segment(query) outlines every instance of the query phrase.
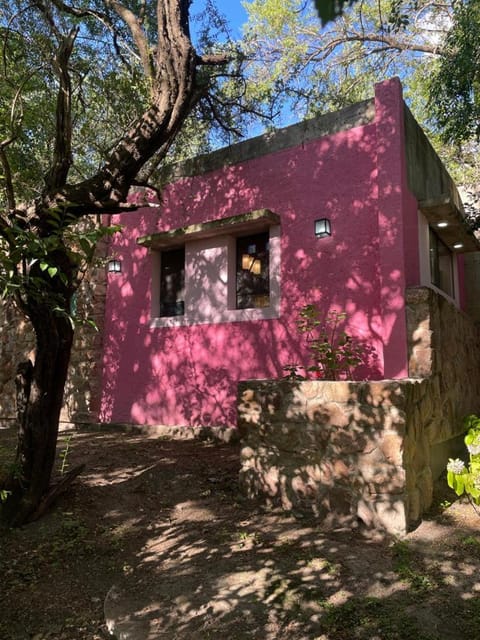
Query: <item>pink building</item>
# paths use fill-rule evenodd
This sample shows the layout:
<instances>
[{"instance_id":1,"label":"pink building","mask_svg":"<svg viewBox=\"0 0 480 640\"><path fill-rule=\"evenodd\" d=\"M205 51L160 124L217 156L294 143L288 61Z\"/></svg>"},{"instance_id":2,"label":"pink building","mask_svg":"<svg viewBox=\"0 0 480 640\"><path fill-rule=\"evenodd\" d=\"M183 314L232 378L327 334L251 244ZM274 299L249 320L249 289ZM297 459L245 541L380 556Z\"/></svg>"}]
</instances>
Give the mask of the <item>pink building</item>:
<instances>
[{"instance_id":1,"label":"pink building","mask_svg":"<svg viewBox=\"0 0 480 640\"><path fill-rule=\"evenodd\" d=\"M347 330L359 340L375 349L376 360L356 373L358 379L407 378L409 360L404 290L417 284L432 287L464 309L463 252L477 250L476 241L463 225L461 203L453 183L402 100L401 82L394 79L376 85L374 99L227 148L178 166L163 191L162 204L151 203L135 212L112 217L125 229L111 241L110 255L121 264L121 272L108 274L103 360L104 366L99 421L150 425L235 426L237 387L239 380L282 378L285 364L306 360L302 340L295 323L298 311L307 303L316 303L325 313L332 309L347 312Z\"/></svg>"}]
</instances>

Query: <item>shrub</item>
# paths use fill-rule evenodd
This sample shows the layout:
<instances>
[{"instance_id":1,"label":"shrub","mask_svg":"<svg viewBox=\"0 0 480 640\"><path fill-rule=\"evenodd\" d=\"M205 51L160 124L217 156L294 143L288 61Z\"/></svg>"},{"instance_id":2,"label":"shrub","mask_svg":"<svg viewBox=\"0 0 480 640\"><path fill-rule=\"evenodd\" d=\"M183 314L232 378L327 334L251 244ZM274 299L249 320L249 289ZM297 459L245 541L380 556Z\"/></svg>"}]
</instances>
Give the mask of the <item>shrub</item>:
<instances>
[{"instance_id":1,"label":"shrub","mask_svg":"<svg viewBox=\"0 0 480 640\"><path fill-rule=\"evenodd\" d=\"M468 430L464 440L469 453L469 462L467 466L461 459L450 459L447 465L447 480L448 484L455 492L459 496L465 494L471 501L475 505L480 505L480 418L474 415L470 415L465 420L465 425Z\"/></svg>"},{"instance_id":2,"label":"shrub","mask_svg":"<svg viewBox=\"0 0 480 640\"><path fill-rule=\"evenodd\" d=\"M361 365L368 365L377 358L374 347L365 344L346 332L342 327L347 316L344 312L330 311L325 318L321 319L319 310L315 305L309 304L302 308L296 323L299 331L305 336L311 364L306 368L305 373L310 373L314 377L329 380L336 380L348 378L353 379L355 369ZM304 379L307 378L298 372L304 368L296 364L287 364L283 369L288 372L287 379Z\"/></svg>"}]
</instances>

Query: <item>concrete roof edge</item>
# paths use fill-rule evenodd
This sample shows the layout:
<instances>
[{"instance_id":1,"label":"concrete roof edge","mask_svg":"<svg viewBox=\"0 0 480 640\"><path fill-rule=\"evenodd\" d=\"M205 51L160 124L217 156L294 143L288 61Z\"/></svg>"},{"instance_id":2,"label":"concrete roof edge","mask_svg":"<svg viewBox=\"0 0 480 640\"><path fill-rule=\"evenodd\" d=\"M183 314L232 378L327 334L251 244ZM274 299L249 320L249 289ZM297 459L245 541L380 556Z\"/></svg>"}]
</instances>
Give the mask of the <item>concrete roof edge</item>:
<instances>
[{"instance_id":1,"label":"concrete roof edge","mask_svg":"<svg viewBox=\"0 0 480 640\"><path fill-rule=\"evenodd\" d=\"M216 170L225 166L229 166L306 143L319 138L373 122L375 116L374 99L369 99L354 104L337 111L325 114L279 129L246 140L210 153L195 157L169 167L162 172L161 180L164 185L182 178L200 175Z\"/></svg>"}]
</instances>

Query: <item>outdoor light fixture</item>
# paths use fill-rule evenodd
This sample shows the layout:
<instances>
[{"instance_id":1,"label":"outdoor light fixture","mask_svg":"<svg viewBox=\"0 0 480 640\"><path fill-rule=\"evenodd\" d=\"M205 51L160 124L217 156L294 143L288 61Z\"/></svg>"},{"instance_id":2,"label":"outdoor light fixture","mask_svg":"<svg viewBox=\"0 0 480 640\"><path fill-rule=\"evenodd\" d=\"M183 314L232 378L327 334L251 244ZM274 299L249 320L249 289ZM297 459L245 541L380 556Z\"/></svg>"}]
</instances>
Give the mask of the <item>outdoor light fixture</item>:
<instances>
[{"instance_id":1,"label":"outdoor light fixture","mask_svg":"<svg viewBox=\"0 0 480 640\"><path fill-rule=\"evenodd\" d=\"M455 249L459 249L463 248L463 243L457 243L453 245L454 250Z\"/></svg>"},{"instance_id":2,"label":"outdoor light fixture","mask_svg":"<svg viewBox=\"0 0 480 640\"><path fill-rule=\"evenodd\" d=\"M315 232L315 236L318 238L323 238L331 236L331 223L329 219L325 218L315 220L314 226Z\"/></svg>"},{"instance_id":3,"label":"outdoor light fixture","mask_svg":"<svg viewBox=\"0 0 480 640\"><path fill-rule=\"evenodd\" d=\"M120 260L116 259L110 259L107 264L107 269L108 273L120 273L122 270L122 265Z\"/></svg>"},{"instance_id":4,"label":"outdoor light fixture","mask_svg":"<svg viewBox=\"0 0 480 640\"><path fill-rule=\"evenodd\" d=\"M441 222L440 222L436 225L440 228L444 228L448 226L448 222L443 221Z\"/></svg>"}]
</instances>

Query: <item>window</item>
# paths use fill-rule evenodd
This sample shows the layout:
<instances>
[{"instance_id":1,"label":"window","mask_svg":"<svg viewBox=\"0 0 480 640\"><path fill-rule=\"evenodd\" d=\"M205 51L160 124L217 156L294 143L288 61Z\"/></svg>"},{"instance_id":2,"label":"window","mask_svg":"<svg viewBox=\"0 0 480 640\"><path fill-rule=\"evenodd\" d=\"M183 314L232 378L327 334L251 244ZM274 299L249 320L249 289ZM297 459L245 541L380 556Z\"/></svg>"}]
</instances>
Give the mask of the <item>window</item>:
<instances>
[{"instance_id":1,"label":"window","mask_svg":"<svg viewBox=\"0 0 480 640\"><path fill-rule=\"evenodd\" d=\"M437 287L454 299L454 287L453 258L452 253L445 243L441 240L431 227L429 230L429 246L430 266L431 282Z\"/></svg>"},{"instance_id":2,"label":"window","mask_svg":"<svg viewBox=\"0 0 480 640\"><path fill-rule=\"evenodd\" d=\"M138 244L150 249L152 268L151 311L151 326L160 328L200 324L264 320L278 318L280 313L280 256L281 252L280 217L267 209L263 209L225 218L191 225L142 237L137 240Z\"/></svg>"},{"instance_id":3,"label":"window","mask_svg":"<svg viewBox=\"0 0 480 640\"><path fill-rule=\"evenodd\" d=\"M268 307L270 303L269 232L236 238L236 309L242 309L259 308Z\"/></svg>"},{"instance_id":4,"label":"window","mask_svg":"<svg viewBox=\"0 0 480 640\"><path fill-rule=\"evenodd\" d=\"M184 315L185 309L184 297L185 295L185 248L182 247L161 252L160 263L160 317L167 317L180 316Z\"/></svg>"}]
</instances>

